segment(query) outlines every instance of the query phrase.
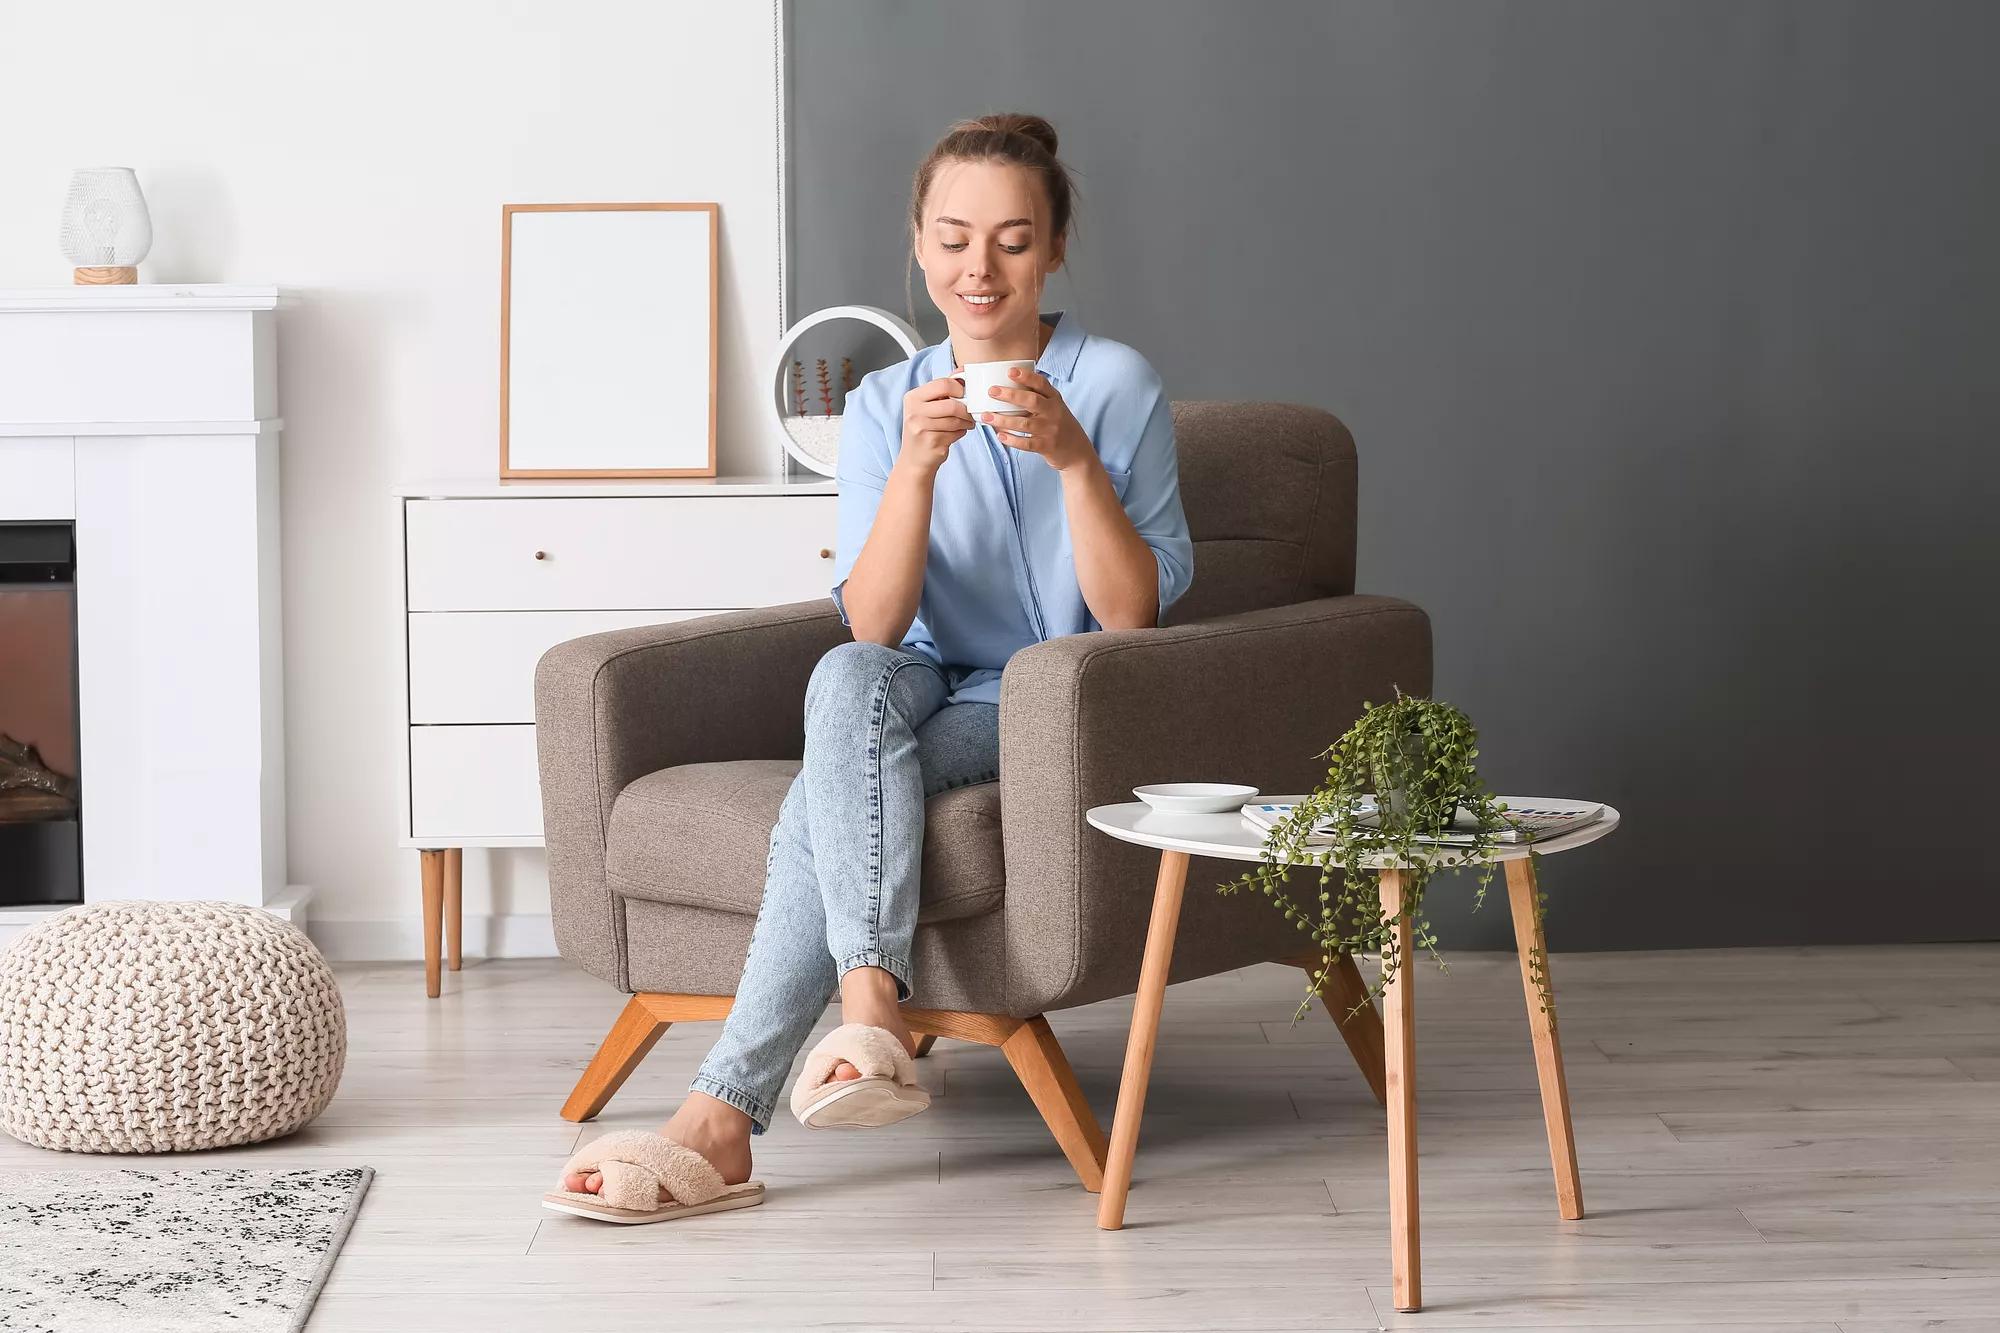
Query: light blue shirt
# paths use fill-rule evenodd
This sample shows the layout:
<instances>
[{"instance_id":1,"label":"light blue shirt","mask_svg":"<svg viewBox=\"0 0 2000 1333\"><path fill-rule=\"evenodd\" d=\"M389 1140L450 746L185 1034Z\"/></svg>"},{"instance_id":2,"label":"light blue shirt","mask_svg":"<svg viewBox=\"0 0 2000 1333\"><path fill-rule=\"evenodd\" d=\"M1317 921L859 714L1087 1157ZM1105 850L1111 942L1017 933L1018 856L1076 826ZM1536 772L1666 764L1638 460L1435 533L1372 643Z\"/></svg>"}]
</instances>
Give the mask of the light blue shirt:
<instances>
[{"instance_id":1,"label":"light blue shirt","mask_svg":"<svg viewBox=\"0 0 2000 1333\"><path fill-rule=\"evenodd\" d=\"M998 702L1001 671L1015 651L1044 640L1103 628L1087 607L1077 580L1060 474L1040 457L1000 443L991 425L978 424L955 442L935 477L927 565L917 613L900 647L942 665L953 687L949 702ZM1093 445L1133 526L1155 554L1161 615L1186 591L1193 577L1192 545L1181 502L1172 418L1160 377L1141 354L1126 345L1086 333L1072 312L1041 315L1055 329L1035 366L1059 392ZM838 529L833 598L844 623L850 623L841 593L877 514L892 464L901 448L904 394L954 370L949 340L925 348L902 363L869 373L846 397L838 459Z\"/></svg>"}]
</instances>

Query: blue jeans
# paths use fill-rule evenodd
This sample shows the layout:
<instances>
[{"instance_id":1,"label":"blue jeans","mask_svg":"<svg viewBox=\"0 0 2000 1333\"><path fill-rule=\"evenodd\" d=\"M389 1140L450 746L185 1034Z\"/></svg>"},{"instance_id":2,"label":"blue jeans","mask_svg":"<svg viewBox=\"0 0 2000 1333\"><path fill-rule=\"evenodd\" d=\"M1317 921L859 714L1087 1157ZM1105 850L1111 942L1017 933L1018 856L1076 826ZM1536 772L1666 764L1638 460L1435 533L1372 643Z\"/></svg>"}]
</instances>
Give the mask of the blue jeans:
<instances>
[{"instance_id":1,"label":"blue jeans","mask_svg":"<svg viewBox=\"0 0 2000 1333\"><path fill-rule=\"evenodd\" d=\"M814 669L806 691L804 765L789 789L770 840L763 899L732 1010L690 1087L746 1111L758 1135L768 1126L792 1062L847 971L866 965L893 974L902 1001L912 995L912 946L918 912L926 798L944 790L998 777L998 707L989 703L945 704L951 688L944 671L924 657L857 640L829 650Z\"/></svg>"}]
</instances>

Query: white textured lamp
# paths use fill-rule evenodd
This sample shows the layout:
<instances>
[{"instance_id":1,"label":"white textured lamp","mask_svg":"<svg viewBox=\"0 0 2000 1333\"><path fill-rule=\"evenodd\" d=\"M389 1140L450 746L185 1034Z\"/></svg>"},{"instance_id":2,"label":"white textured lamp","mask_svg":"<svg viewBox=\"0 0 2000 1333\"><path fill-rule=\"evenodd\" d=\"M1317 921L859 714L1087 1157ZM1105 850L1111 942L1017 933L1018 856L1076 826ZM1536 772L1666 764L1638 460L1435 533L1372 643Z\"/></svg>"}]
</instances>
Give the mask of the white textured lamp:
<instances>
[{"instance_id":1,"label":"white textured lamp","mask_svg":"<svg viewBox=\"0 0 2000 1333\"><path fill-rule=\"evenodd\" d=\"M81 285L137 284L137 265L149 251L152 235L149 213L134 172L129 166L78 169L72 177L61 224L61 247L74 266L74 283Z\"/></svg>"}]
</instances>

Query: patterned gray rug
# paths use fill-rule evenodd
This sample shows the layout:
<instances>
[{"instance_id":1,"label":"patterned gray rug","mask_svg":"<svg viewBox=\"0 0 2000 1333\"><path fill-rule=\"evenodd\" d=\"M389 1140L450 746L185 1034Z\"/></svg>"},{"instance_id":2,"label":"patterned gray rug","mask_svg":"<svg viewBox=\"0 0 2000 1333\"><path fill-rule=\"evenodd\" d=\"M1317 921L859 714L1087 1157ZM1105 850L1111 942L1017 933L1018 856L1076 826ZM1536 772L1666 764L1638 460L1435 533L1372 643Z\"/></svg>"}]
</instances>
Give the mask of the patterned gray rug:
<instances>
[{"instance_id":1,"label":"patterned gray rug","mask_svg":"<svg viewBox=\"0 0 2000 1333\"><path fill-rule=\"evenodd\" d=\"M370 1167L328 1170L0 1171L0 1329L10 1333L110 1333L239 1330L245 1333L294 1333L303 1328L374 1174Z\"/></svg>"}]
</instances>

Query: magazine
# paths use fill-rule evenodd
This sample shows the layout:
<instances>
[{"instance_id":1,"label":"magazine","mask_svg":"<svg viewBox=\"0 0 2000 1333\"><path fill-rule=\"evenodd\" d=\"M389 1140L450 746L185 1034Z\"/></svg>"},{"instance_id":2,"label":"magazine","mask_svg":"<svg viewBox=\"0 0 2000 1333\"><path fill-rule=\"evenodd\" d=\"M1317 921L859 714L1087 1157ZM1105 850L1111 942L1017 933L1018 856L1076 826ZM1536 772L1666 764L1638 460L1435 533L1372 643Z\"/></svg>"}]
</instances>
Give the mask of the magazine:
<instances>
[{"instance_id":1,"label":"magazine","mask_svg":"<svg viewBox=\"0 0 2000 1333\"><path fill-rule=\"evenodd\" d=\"M1242 816L1252 826L1267 832L1291 815L1296 806L1296 800L1280 800L1276 801L1247 803L1240 808ZM1331 841L1330 831L1335 821L1330 814L1318 821L1307 838L1308 843L1327 843ZM1358 817L1373 813L1374 807L1373 798L1364 798L1356 806Z\"/></svg>"},{"instance_id":2,"label":"magazine","mask_svg":"<svg viewBox=\"0 0 2000 1333\"><path fill-rule=\"evenodd\" d=\"M1602 804L1500 797L1509 806L1501 815L1513 825L1490 834L1492 842L1518 844L1547 841L1590 824L1603 817ZM1267 832L1292 815L1297 801L1281 800L1249 803L1241 807L1241 815L1252 826ZM1439 835L1416 835L1416 840L1447 845L1470 845L1477 835L1477 823L1461 805L1451 826ZM1364 795L1355 804L1356 823L1372 827L1376 825L1378 811L1373 795ZM1318 821L1306 840L1310 844L1330 843L1334 818L1330 814Z\"/></svg>"}]
</instances>

